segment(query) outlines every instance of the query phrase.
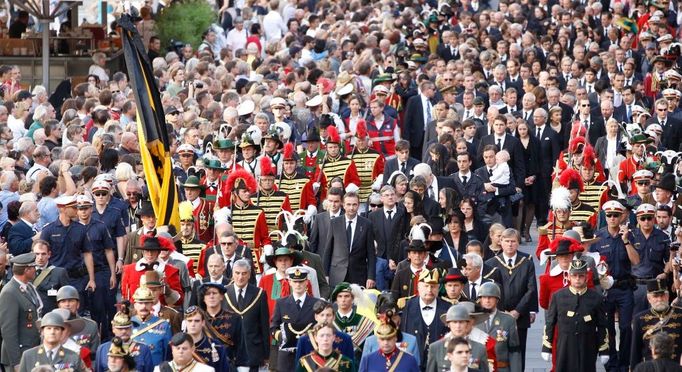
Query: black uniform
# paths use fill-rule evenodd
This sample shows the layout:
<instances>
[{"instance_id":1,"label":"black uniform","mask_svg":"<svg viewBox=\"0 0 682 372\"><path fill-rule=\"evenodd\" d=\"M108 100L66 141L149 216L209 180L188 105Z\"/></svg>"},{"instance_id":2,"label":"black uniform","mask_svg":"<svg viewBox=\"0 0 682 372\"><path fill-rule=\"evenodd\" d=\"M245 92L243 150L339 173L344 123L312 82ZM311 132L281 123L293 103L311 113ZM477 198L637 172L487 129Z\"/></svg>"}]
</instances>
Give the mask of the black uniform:
<instances>
[{"instance_id":1,"label":"black uniform","mask_svg":"<svg viewBox=\"0 0 682 372\"><path fill-rule=\"evenodd\" d=\"M547 312L543 340L542 352L551 352L556 327L557 335L554 366L556 372L569 371L580 371L587 372L596 370L596 360L598 354L608 355L607 321L603 306L603 296L594 290L586 289L584 293L579 293L571 286L558 291L553 295Z\"/></svg>"},{"instance_id":2,"label":"black uniform","mask_svg":"<svg viewBox=\"0 0 682 372\"><path fill-rule=\"evenodd\" d=\"M296 303L293 295L276 300L274 313L271 319L270 327L270 331L273 337L279 343L279 349L277 359L276 370L283 372L290 372L294 370L296 345L299 337L306 334L312 327L315 323L314 314L312 310L313 306L319 300L307 294L300 307Z\"/></svg>"},{"instance_id":3,"label":"black uniform","mask_svg":"<svg viewBox=\"0 0 682 372\"><path fill-rule=\"evenodd\" d=\"M233 286L227 286L226 301L229 309L242 317L242 340L245 344L246 356L243 366L256 367L260 366L268 357L269 350L268 337L269 332L268 330L269 312L266 298L267 294L261 289L253 285L248 285L245 291L244 298L241 303L236 293L237 287Z\"/></svg>"},{"instance_id":4,"label":"black uniform","mask_svg":"<svg viewBox=\"0 0 682 372\"><path fill-rule=\"evenodd\" d=\"M671 305L667 311L659 314L649 309L638 314L634 317L632 325L633 327L630 366L634 366L643 361L651 360L652 356L649 344L650 339L657 333L662 331L670 335L674 341L673 359L679 361L680 355L682 351L682 309Z\"/></svg>"}]
</instances>

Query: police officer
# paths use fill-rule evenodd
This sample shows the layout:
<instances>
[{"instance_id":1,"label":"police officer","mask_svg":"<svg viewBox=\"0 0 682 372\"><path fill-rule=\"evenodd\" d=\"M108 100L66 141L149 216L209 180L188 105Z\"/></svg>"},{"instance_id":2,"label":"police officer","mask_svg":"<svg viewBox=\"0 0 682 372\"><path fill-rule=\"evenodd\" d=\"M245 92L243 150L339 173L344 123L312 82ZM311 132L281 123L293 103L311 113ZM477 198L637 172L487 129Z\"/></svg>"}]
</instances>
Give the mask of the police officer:
<instances>
[{"instance_id":1,"label":"police officer","mask_svg":"<svg viewBox=\"0 0 682 372\"><path fill-rule=\"evenodd\" d=\"M154 315L152 310L155 300L151 291L146 286L141 286L135 291L133 295L135 315L131 320L134 325L132 339L137 342L143 343L149 347L151 351L152 363L157 366L162 362L170 358L167 348L172 336L170 323L167 320Z\"/></svg>"},{"instance_id":2,"label":"police officer","mask_svg":"<svg viewBox=\"0 0 682 372\"><path fill-rule=\"evenodd\" d=\"M76 196L60 196L54 200L59 210L59 218L45 227L41 233L41 239L47 241L51 247L52 253L50 264L65 268L69 276L69 284L78 289L82 299L86 297L86 290L92 291L96 288L94 262L91 243L87 238L87 228L80 223L74 223L77 218L76 201Z\"/></svg>"},{"instance_id":3,"label":"police officer","mask_svg":"<svg viewBox=\"0 0 682 372\"><path fill-rule=\"evenodd\" d=\"M666 234L655 226L655 220L656 208L651 204L645 204L640 205L636 210L636 216L638 223L638 228L633 228L631 232L631 241L639 255L640 263L632 266L632 273L636 279L637 285L634 295L634 305L633 314L636 314L647 309L649 304L645 301L646 296L646 287L647 283L650 279L659 278L663 279L667 276L664 272L669 258L669 252L670 240Z\"/></svg>"},{"instance_id":4,"label":"police officer","mask_svg":"<svg viewBox=\"0 0 682 372\"><path fill-rule=\"evenodd\" d=\"M89 348L91 350L97 350L100 344L100 336L98 332L98 324L94 321L88 318L82 317L85 324L84 328L79 332L71 335L72 339L81 346ZM60 288L57 293L57 307L61 309L66 309L70 311L71 315L71 319L77 318L81 318L78 314L80 303L79 293L74 287L66 285Z\"/></svg>"},{"instance_id":5,"label":"police officer","mask_svg":"<svg viewBox=\"0 0 682 372\"><path fill-rule=\"evenodd\" d=\"M546 314L546 320L542 345L542 358L548 362L554 359L553 369L558 372L567 371L595 371L597 355L604 366L609 360L608 352L607 321L604 306L603 296L596 291L587 287L587 273L588 265L585 260L579 258L572 261L569 271L570 286L557 291L552 297L549 308ZM556 350L553 350L553 339L557 337Z\"/></svg>"},{"instance_id":6,"label":"police officer","mask_svg":"<svg viewBox=\"0 0 682 372\"><path fill-rule=\"evenodd\" d=\"M635 366L643 361L652 359L650 347L650 340L658 333L663 332L671 335L674 342L672 359L679 360L682 349L682 325L679 320L682 319L682 308L669 305L669 295L665 279L658 278L647 281L646 287L647 293L646 297L650 308L635 315L632 325L633 329L630 365Z\"/></svg>"},{"instance_id":7,"label":"police officer","mask_svg":"<svg viewBox=\"0 0 682 372\"><path fill-rule=\"evenodd\" d=\"M41 330L43 340L42 344L26 351L22 355L18 370L20 372L30 372L36 367L43 365L48 365L58 370L86 371L86 367L78 354L62 346L61 342L62 338L62 334L67 326L63 318L55 312L50 312L44 316L38 324Z\"/></svg>"},{"instance_id":8,"label":"police officer","mask_svg":"<svg viewBox=\"0 0 682 372\"><path fill-rule=\"evenodd\" d=\"M630 353L632 310L634 305L634 294L635 282L631 274L631 265L637 265L640 261L639 253L629 238L629 229L624 217L625 207L619 202L611 199L602 206L606 219L607 226L597 231L595 235L599 240L594 243L590 250L604 256L610 272L614 280L614 284L607 293L604 305L607 316L610 353L610 367L615 368L628 369ZM620 333L619 350L616 349L615 334L615 322L614 315L617 309L619 316L619 327Z\"/></svg>"},{"instance_id":9,"label":"police officer","mask_svg":"<svg viewBox=\"0 0 682 372\"><path fill-rule=\"evenodd\" d=\"M96 288L91 299L91 303L84 307L92 309L91 315L102 331L101 338L106 340L110 338L110 332L109 325L115 313L115 301L116 275L114 251L115 246L110 231L103 221L93 217L93 199L87 194L77 195L76 204L77 212L80 223L86 226L87 239L91 245L94 263ZM108 186L107 182L102 183Z\"/></svg>"},{"instance_id":10,"label":"police officer","mask_svg":"<svg viewBox=\"0 0 682 372\"><path fill-rule=\"evenodd\" d=\"M111 237L115 240L116 246L116 255L123 258L125 254L125 248L126 226L122 216L127 216L127 209L120 205L111 194L112 186L107 182L103 180L93 182L92 191L95 206L92 210L92 219L103 222L108 230ZM122 264L116 270L120 271Z\"/></svg>"},{"instance_id":11,"label":"police officer","mask_svg":"<svg viewBox=\"0 0 682 372\"><path fill-rule=\"evenodd\" d=\"M492 282L482 283L478 292L478 299L480 304L485 310L489 311L489 319L476 325L476 327L486 332L491 337L495 339L496 370L501 372L510 371L521 371L522 367L521 352L515 319L508 313L496 310L501 297L501 291L499 286Z\"/></svg>"},{"instance_id":12,"label":"police officer","mask_svg":"<svg viewBox=\"0 0 682 372\"><path fill-rule=\"evenodd\" d=\"M129 355L134 358L136 366L136 370L140 372L152 372L154 366L152 363L151 350L147 345L131 340L133 324L130 317L128 306L121 306L120 311L116 313L111 322L112 330L113 335L121 340ZM103 372L107 370L107 356L109 351L113 349L111 340L100 345L96 354L97 358L93 366L96 372Z\"/></svg>"},{"instance_id":13,"label":"police officer","mask_svg":"<svg viewBox=\"0 0 682 372\"><path fill-rule=\"evenodd\" d=\"M36 321L38 320L42 303L31 282L35 276L35 253L26 253L14 257L9 261L12 265L13 279L3 289L0 293L0 330L3 336L0 360L7 371L13 371L19 364L23 353L30 348L40 344L40 336Z\"/></svg>"}]
</instances>

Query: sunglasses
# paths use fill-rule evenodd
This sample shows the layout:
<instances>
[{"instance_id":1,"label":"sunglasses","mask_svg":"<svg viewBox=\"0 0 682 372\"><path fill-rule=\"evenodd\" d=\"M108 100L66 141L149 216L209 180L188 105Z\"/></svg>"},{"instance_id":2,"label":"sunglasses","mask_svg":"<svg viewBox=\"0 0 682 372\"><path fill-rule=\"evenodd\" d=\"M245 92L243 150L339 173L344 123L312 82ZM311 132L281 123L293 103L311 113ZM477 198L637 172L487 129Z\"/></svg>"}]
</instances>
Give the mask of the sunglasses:
<instances>
[{"instance_id":1,"label":"sunglasses","mask_svg":"<svg viewBox=\"0 0 682 372\"><path fill-rule=\"evenodd\" d=\"M220 242L220 245L229 246L236 244L233 242Z\"/></svg>"},{"instance_id":2,"label":"sunglasses","mask_svg":"<svg viewBox=\"0 0 682 372\"><path fill-rule=\"evenodd\" d=\"M370 204L370 207L374 208L378 208L384 206L381 204Z\"/></svg>"},{"instance_id":3,"label":"sunglasses","mask_svg":"<svg viewBox=\"0 0 682 372\"><path fill-rule=\"evenodd\" d=\"M651 216L644 216L637 218L641 221L649 221L653 220L653 217Z\"/></svg>"},{"instance_id":4,"label":"sunglasses","mask_svg":"<svg viewBox=\"0 0 682 372\"><path fill-rule=\"evenodd\" d=\"M639 181L638 180L637 185L646 186L650 185L650 181Z\"/></svg>"},{"instance_id":5,"label":"sunglasses","mask_svg":"<svg viewBox=\"0 0 682 372\"><path fill-rule=\"evenodd\" d=\"M193 154L185 153L181 154L180 153L180 157L193 157Z\"/></svg>"},{"instance_id":6,"label":"sunglasses","mask_svg":"<svg viewBox=\"0 0 682 372\"><path fill-rule=\"evenodd\" d=\"M94 196L99 197L103 197L108 195L108 193L106 192L95 192L94 194L93 192Z\"/></svg>"},{"instance_id":7,"label":"sunglasses","mask_svg":"<svg viewBox=\"0 0 682 372\"><path fill-rule=\"evenodd\" d=\"M590 105L588 104L582 104L579 106L583 107L587 107Z\"/></svg>"},{"instance_id":8,"label":"sunglasses","mask_svg":"<svg viewBox=\"0 0 682 372\"><path fill-rule=\"evenodd\" d=\"M608 218L616 218L621 216L621 214L619 213L607 213L606 216Z\"/></svg>"}]
</instances>

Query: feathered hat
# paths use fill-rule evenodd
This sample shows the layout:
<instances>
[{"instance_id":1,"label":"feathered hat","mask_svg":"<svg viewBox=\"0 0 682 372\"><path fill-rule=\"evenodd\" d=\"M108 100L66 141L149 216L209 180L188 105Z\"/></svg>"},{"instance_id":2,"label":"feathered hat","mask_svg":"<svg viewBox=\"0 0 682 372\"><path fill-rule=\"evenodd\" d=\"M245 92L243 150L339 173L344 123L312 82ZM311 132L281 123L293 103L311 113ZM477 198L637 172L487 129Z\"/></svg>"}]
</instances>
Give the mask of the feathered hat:
<instances>
[{"instance_id":1,"label":"feathered hat","mask_svg":"<svg viewBox=\"0 0 682 372\"><path fill-rule=\"evenodd\" d=\"M597 158L593 148L591 147L593 146L586 145L583 152L583 163L582 161L583 166L596 167L597 163L598 158Z\"/></svg>"},{"instance_id":2,"label":"feathered hat","mask_svg":"<svg viewBox=\"0 0 682 372\"><path fill-rule=\"evenodd\" d=\"M578 153L582 153L584 149L586 142L586 141L585 137L579 136L580 137L575 137L570 141L568 149L570 154Z\"/></svg>"},{"instance_id":3,"label":"feathered hat","mask_svg":"<svg viewBox=\"0 0 682 372\"><path fill-rule=\"evenodd\" d=\"M574 239L568 237L560 236L553 240L550 244L550 249L551 253L546 254L551 257L558 255L562 255L571 254L583 251L583 248L580 242Z\"/></svg>"},{"instance_id":4,"label":"feathered hat","mask_svg":"<svg viewBox=\"0 0 682 372\"><path fill-rule=\"evenodd\" d=\"M563 186L559 186L552 191L550 198L550 207L554 210L562 209L565 210L571 210L570 194L569 190Z\"/></svg>"},{"instance_id":5,"label":"feathered hat","mask_svg":"<svg viewBox=\"0 0 682 372\"><path fill-rule=\"evenodd\" d=\"M356 129L356 137L359 139L364 139L368 136L365 120L361 119L357 122Z\"/></svg>"},{"instance_id":6,"label":"feathered hat","mask_svg":"<svg viewBox=\"0 0 682 372\"><path fill-rule=\"evenodd\" d=\"M275 177L276 175L276 171L273 165L273 163L270 157L266 155L266 156L261 157L259 161L260 171L260 177L268 177L266 176Z\"/></svg>"},{"instance_id":7,"label":"feathered hat","mask_svg":"<svg viewBox=\"0 0 682 372\"><path fill-rule=\"evenodd\" d=\"M255 179L252 174L247 171L243 169L234 169L229 175L226 181L227 183L227 189L228 193L232 193L234 191L242 189L248 190L252 194L256 192L257 188L257 183Z\"/></svg>"},{"instance_id":8,"label":"feathered hat","mask_svg":"<svg viewBox=\"0 0 682 372\"><path fill-rule=\"evenodd\" d=\"M154 237L147 235L142 236L140 240L143 245L144 245L145 240L150 238L154 238L158 239L158 242L162 249L163 250L171 251L175 251L176 248L173 242L172 238L169 233L163 232L158 232L156 236ZM167 233L167 236L162 235Z\"/></svg>"},{"instance_id":9,"label":"feathered hat","mask_svg":"<svg viewBox=\"0 0 682 372\"><path fill-rule=\"evenodd\" d=\"M179 204L179 213L180 221L194 221L193 208L193 204L189 201L184 201Z\"/></svg>"},{"instance_id":10,"label":"feathered hat","mask_svg":"<svg viewBox=\"0 0 682 372\"><path fill-rule=\"evenodd\" d=\"M580 121L577 120L573 122L570 135L570 138L583 137L587 134L586 132L586 128L584 127Z\"/></svg>"},{"instance_id":11,"label":"feathered hat","mask_svg":"<svg viewBox=\"0 0 682 372\"><path fill-rule=\"evenodd\" d=\"M420 240L425 243L430 235L431 235L432 231L431 227L425 223L420 223L422 224L417 224L412 227L409 233L409 240L412 241L416 240Z\"/></svg>"},{"instance_id":12,"label":"feathered hat","mask_svg":"<svg viewBox=\"0 0 682 372\"><path fill-rule=\"evenodd\" d=\"M334 125L330 125L327 129L328 138L326 142L327 143L334 143L339 144L341 141L340 136L337 129Z\"/></svg>"},{"instance_id":13,"label":"feathered hat","mask_svg":"<svg viewBox=\"0 0 682 372\"><path fill-rule=\"evenodd\" d=\"M580 193L584 191L584 184L582 179L579 173L575 170L570 168L563 171L560 176L559 180L559 184L564 187L568 189L578 189Z\"/></svg>"},{"instance_id":14,"label":"feathered hat","mask_svg":"<svg viewBox=\"0 0 682 372\"><path fill-rule=\"evenodd\" d=\"M297 155L295 151L294 144L290 142L289 142L285 144L283 151L283 161L297 161Z\"/></svg>"}]
</instances>

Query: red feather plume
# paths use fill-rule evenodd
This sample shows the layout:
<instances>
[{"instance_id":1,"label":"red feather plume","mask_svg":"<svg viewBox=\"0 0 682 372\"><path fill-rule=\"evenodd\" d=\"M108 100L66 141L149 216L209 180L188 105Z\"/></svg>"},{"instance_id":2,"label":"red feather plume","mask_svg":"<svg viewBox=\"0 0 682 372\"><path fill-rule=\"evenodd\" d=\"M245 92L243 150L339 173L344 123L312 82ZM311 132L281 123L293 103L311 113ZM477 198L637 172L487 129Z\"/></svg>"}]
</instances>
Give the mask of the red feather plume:
<instances>
[{"instance_id":1,"label":"red feather plume","mask_svg":"<svg viewBox=\"0 0 682 372\"><path fill-rule=\"evenodd\" d=\"M149 235L144 235L140 237L140 241L141 245L144 245L144 243L147 239L152 238L156 239L159 243L160 246L164 249L170 251L175 251L175 246L172 240L158 235L153 236Z\"/></svg>"},{"instance_id":2,"label":"red feather plume","mask_svg":"<svg viewBox=\"0 0 682 372\"><path fill-rule=\"evenodd\" d=\"M571 189L570 185L574 183L578 183L578 188L580 192L584 192L584 184L580 175L576 170L570 168L563 171L560 176L559 180L559 184L564 187Z\"/></svg>"},{"instance_id":3,"label":"red feather plume","mask_svg":"<svg viewBox=\"0 0 682 372\"><path fill-rule=\"evenodd\" d=\"M587 164L592 167L594 167L596 163L597 158L593 148L592 146L586 144L584 149L583 152L583 165Z\"/></svg>"},{"instance_id":4,"label":"red feather plume","mask_svg":"<svg viewBox=\"0 0 682 372\"><path fill-rule=\"evenodd\" d=\"M228 194L231 194L234 188L235 183L240 181L244 181L249 192L253 194L257 191L257 183L253 175L244 169L236 169L230 172L228 177L226 181L227 183L227 190Z\"/></svg>"},{"instance_id":5,"label":"red feather plume","mask_svg":"<svg viewBox=\"0 0 682 372\"><path fill-rule=\"evenodd\" d=\"M569 153L574 154L580 147L584 147L586 141L585 137L580 136L572 139L569 144Z\"/></svg>"},{"instance_id":6,"label":"red feather plume","mask_svg":"<svg viewBox=\"0 0 682 372\"><path fill-rule=\"evenodd\" d=\"M560 236L553 240L550 244L550 250L552 253L556 253L560 245L569 244L569 252L573 253L580 252L584 250L580 242L574 239L564 236Z\"/></svg>"},{"instance_id":7,"label":"red feather plume","mask_svg":"<svg viewBox=\"0 0 682 372\"><path fill-rule=\"evenodd\" d=\"M294 144L290 142L289 142L287 143L286 143L283 149L283 160L295 160L294 156L295 152Z\"/></svg>"},{"instance_id":8,"label":"red feather plume","mask_svg":"<svg viewBox=\"0 0 682 372\"><path fill-rule=\"evenodd\" d=\"M259 161L260 171L260 175L263 176L274 176L276 175L271 158L268 155L261 157Z\"/></svg>"},{"instance_id":9,"label":"red feather plume","mask_svg":"<svg viewBox=\"0 0 682 372\"><path fill-rule=\"evenodd\" d=\"M368 134L367 131L366 124L365 120L360 119L357 123L356 130L356 134L357 138L362 139L366 138Z\"/></svg>"},{"instance_id":10,"label":"red feather plume","mask_svg":"<svg viewBox=\"0 0 682 372\"><path fill-rule=\"evenodd\" d=\"M586 130L585 128L580 121L577 120L573 122L570 135L571 138L582 137L586 136Z\"/></svg>"},{"instance_id":11,"label":"red feather plume","mask_svg":"<svg viewBox=\"0 0 682 372\"><path fill-rule=\"evenodd\" d=\"M330 125L327 129L328 138L327 143L337 143L337 144L341 142L340 136L337 129L334 125Z\"/></svg>"}]
</instances>

